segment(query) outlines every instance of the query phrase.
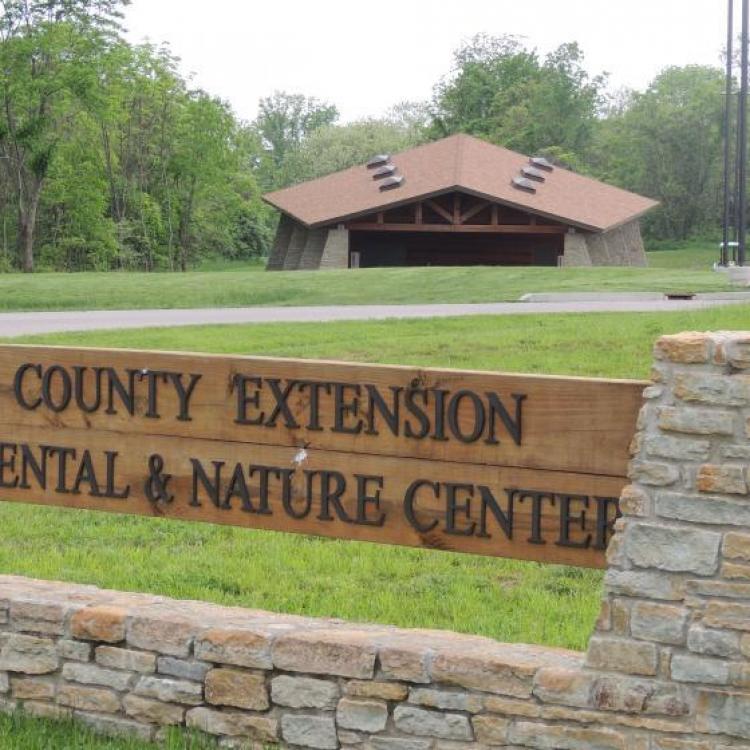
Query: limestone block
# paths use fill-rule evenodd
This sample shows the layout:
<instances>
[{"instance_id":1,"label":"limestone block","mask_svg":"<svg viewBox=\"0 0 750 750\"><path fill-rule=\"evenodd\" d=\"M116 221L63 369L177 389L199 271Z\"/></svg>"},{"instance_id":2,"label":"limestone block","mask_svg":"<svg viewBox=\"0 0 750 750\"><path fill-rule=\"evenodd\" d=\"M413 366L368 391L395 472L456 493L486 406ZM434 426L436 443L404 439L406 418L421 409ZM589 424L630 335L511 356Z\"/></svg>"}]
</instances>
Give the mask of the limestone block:
<instances>
[{"instance_id":1,"label":"limestone block","mask_svg":"<svg viewBox=\"0 0 750 750\"><path fill-rule=\"evenodd\" d=\"M167 655L184 658L189 655L194 635L193 626L188 623L169 620L155 616L153 617L135 617L130 623L127 630L127 641L130 646Z\"/></svg>"},{"instance_id":2,"label":"limestone block","mask_svg":"<svg viewBox=\"0 0 750 750\"><path fill-rule=\"evenodd\" d=\"M708 459L710 450L710 442L706 440L698 440L690 438L683 438L664 435L656 435L646 438L645 445L646 452L650 457L686 461L704 461Z\"/></svg>"},{"instance_id":3,"label":"limestone block","mask_svg":"<svg viewBox=\"0 0 750 750\"><path fill-rule=\"evenodd\" d=\"M636 675L652 676L656 674L658 663L658 651L656 646L652 643L610 638L595 635L590 639L587 657L587 664L590 668L621 672Z\"/></svg>"},{"instance_id":4,"label":"limestone block","mask_svg":"<svg viewBox=\"0 0 750 750\"><path fill-rule=\"evenodd\" d=\"M619 570L610 568L605 575L605 588L610 592L627 596L670 601L676 601L683 598L685 584L683 580L674 576L666 576L662 573L647 571Z\"/></svg>"},{"instance_id":5,"label":"limestone block","mask_svg":"<svg viewBox=\"0 0 750 750\"><path fill-rule=\"evenodd\" d=\"M625 734L617 730L605 728L594 728L554 725L535 722L516 722L510 728L508 738L511 744L542 750L580 750L584 747L590 747L599 750L633 750Z\"/></svg>"},{"instance_id":6,"label":"limestone block","mask_svg":"<svg viewBox=\"0 0 750 750\"><path fill-rule=\"evenodd\" d=\"M507 738L510 722L508 719L494 716L483 715L473 717L472 722L476 738L480 742L485 742L491 745L505 745Z\"/></svg>"},{"instance_id":7,"label":"limestone block","mask_svg":"<svg viewBox=\"0 0 750 750\"><path fill-rule=\"evenodd\" d=\"M693 497L684 494L661 492L656 499L656 514L664 518L672 519L697 523L739 526L744 526L750 523L750 505L745 501L712 496Z\"/></svg>"},{"instance_id":8,"label":"limestone block","mask_svg":"<svg viewBox=\"0 0 750 750\"><path fill-rule=\"evenodd\" d=\"M729 680L729 663L723 660L692 655L692 654L677 653L672 656L671 667L671 674L673 679L680 682L687 682L722 685L726 685Z\"/></svg>"},{"instance_id":9,"label":"limestone block","mask_svg":"<svg viewBox=\"0 0 750 750\"><path fill-rule=\"evenodd\" d=\"M694 332L663 336L655 343L654 354L657 359L683 364L693 364L708 363L712 350L710 334Z\"/></svg>"},{"instance_id":10,"label":"limestone block","mask_svg":"<svg viewBox=\"0 0 750 750\"><path fill-rule=\"evenodd\" d=\"M405 705L398 705L394 712L395 728L408 734L435 737L444 739L467 740L474 739L470 723L466 716L423 709Z\"/></svg>"},{"instance_id":11,"label":"limestone block","mask_svg":"<svg viewBox=\"0 0 750 750\"><path fill-rule=\"evenodd\" d=\"M5 641L0 649L0 671L18 672L33 675L52 673L58 669L60 661L54 641L46 638L15 634L10 634Z\"/></svg>"},{"instance_id":12,"label":"limestone block","mask_svg":"<svg viewBox=\"0 0 750 750\"><path fill-rule=\"evenodd\" d=\"M691 651L709 656L730 657L739 655L740 649L740 633L736 632L707 628L699 624L693 624L688 631L687 645Z\"/></svg>"},{"instance_id":13,"label":"limestone block","mask_svg":"<svg viewBox=\"0 0 750 750\"><path fill-rule=\"evenodd\" d=\"M269 708L268 692L265 685L265 677L263 673L250 673L228 668L216 668L208 672L205 681L205 694L206 702L214 705L227 706L257 711L262 711Z\"/></svg>"},{"instance_id":14,"label":"limestone block","mask_svg":"<svg viewBox=\"0 0 750 750\"><path fill-rule=\"evenodd\" d=\"M479 713L483 707L483 702L481 696L461 691L438 690L430 688L422 688L412 687L409 692L409 703L442 710L463 711L469 713Z\"/></svg>"},{"instance_id":15,"label":"limestone block","mask_svg":"<svg viewBox=\"0 0 750 750\"><path fill-rule=\"evenodd\" d=\"M198 705L202 702L203 694L203 686L199 684L181 680L148 676L143 676L138 681L133 692L137 695L161 701L191 705Z\"/></svg>"},{"instance_id":16,"label":"limestone block","mask_svg":"<svg viewBox=\"0 0 750 750\"><path fill-rule=\"evenodd\" d=\"M106 713L117 713L120 709L120 700L116 693L108 689L88 687L75 684L62 684L58 689L56 700L58 704L82 711L92 711Z\"/></svg>"},{"instance_id":17,"label":"limestone block","mask_svg":"<svg viewBox=\"0 0 750 750\"><path fill-rule=\"evenodd\" d=\"M723 545L722 550L724 557L732 559L737 559L750 562L750 534L731 532L726 534Z\"/></svg>"},{"instance_id":18,"label":"limestone block","mask_svg":"<svg viewBox=\"0 0 750 750\"><path fill-rule=\"evenodd\" d=\"M711 601L707 604L704 616L704 623L710 627L732 629L742 631L750 631L750 604L744 604L731 602Z\"/></svg>"},{"instance_id":19,"label":"limestone block","mask_svg":"<svg viewBox=\"0 0 750 750\"><path fill-rule=\"evenodd\" d=\"M196 658L204 661L258 669L268 669L272 668L271 649L271 640L268 634L260 630L215 628L207 631L196 640L195 649Z\"/></svg>"},{"instance_id":20,"label":"limestone block","mask_svg":"<svg viewBox=\"0 0 750 750\"><path fill-rule=\"evenodd\" d=\"M119 691L125 691L134 679L130 673L106 669L93 664L73 663L68 663L63 666L62 675L65 680L91 685L95 685L112 688Z\"/></svg>"},{"instance_id":21,"label":"limestone block","mask_svg":"<svg viewBox=\"0 0 750 750\"><path fill-rule=\"evenodd\" d=\"M130 694L124 697L123 704L126 715L141 722L163 725L179 725L183 723L185 714L184 707Z\"/></svg>"},{"instance_id":22,"label":"limestone block","mask_svg":"<svg viewBox=\"0 0 750 750\"><path fill-rule=\"evenodd\" d=\"M340 691L339 686L334 681L311 678L281 675L274 678L271 682L271 696L273 704L294 708L318 708L324 710L334 710L338 702ZM362 685L368 685L364 681Z\"/></svg>"},{"instance_id":23,"label":"limestone block","mask_svg":"<svg viewBox=\"0 0 750 750\"><path fill-rule=\"evenodd\" d=\"M338 746L338 739L333 716L290 714L284 714L281 720L281 736L287 743L317 750L336 750Z\"/></svg>"},{"instance_id":24,"label":"limestone block","mask_svg":"<svg viewBox=\"0 0 750 750\"><path fill-rule=\"evenodd\" d=\"M345 690L345 694L350 697L371 698L394 701L401 701L406 699L409 691L406 685L396 682L353 680L347 683Z\"/></svg>"},{"instance_id":25,"label":"limestone block","mask_svg":"<svg viewBox=\"0 0 750 750\"><path fill-rule=\"evenodd\" d=\"M20 677L11 679L11 689L13 698L21 700L37 700L41 701L54 699L56 691L56 684L54 680L48 678L28 677Z\"/></svg>"},{"instance_id":26,"label":"limestone block","mask_svg":"<svg viewBox=\"0 0 750 750\"><path fill-rule=\"evenodd\" d=\"M384 730L388 719L388 708L386 702L369 699L362 699L342 698L338 704L336 712L336 722L338 727L348 729L374 733Z\"/></svg>"},{"instance_id":27,"label":"limestone block","mask_svg":"<svg viewBox=\"0 0 750 750\"><path fill-rule=\"evenodd\" d=\"M632 481L636 481L649 486L666 486L674 484L680 477L680 470L674 465L651 461L635 460L630 463L628 474L628 478Z\"/></svg>"},{"instance_id":28,"label":"limestone block","mask_svg":"<svg viewBox=\"0 0 750 750\"><path fill-rule=\"evenodd\" d=\"M738 465L717 465L705 464L699 467L696 482L697 489L703 493L717 493L747 495L748 489L743 467Z\"/></svg>"},{"instance_id":29,"label":"limestone block","mask_svg":"<svg viewBox=\"0 0 750 750\"><path fill-rule=\"evenodd\" d=\"M690 572L702 575L710 575L716 572L718 565L718 558L721 535L713 532L681 527L672 527L632 522L626 534L626 549L628 557L635 566L675 572Z\"/></svg>"},{"instance_id":30,"label":"limestone block","mask_svg":"<svg viewBox=\"0 0 750 750\"><path fill-rule=\"evenodd\" d=\"M689 610L664 604L645 602L639 602L634 605L631 614L631 634L636 638L674 645L682 645L686 639L686 627L689 617Z\"/></svg>"},{"instance_id":31,"label":"limestone block","mask_svg":"<svg viewBox=\"0 0 750 750\"><path fill-rule=\"evenodd\" d=\"M71 619L71 632L74 638L109 643L116 643L125 640L125 627L127 615L123 608L102 605L89 607L76 612Z\"/></svg>"},{"instance_id":32,"label":"limestone block","mask_svg":"<svg viewBox=\"0 0 750 750\"><path fill-rule=\"evenodd\" d=\"M688 434L728 436L733 434L735 425L734 414L727 411L717 411L695 407L690 408L662 407L658 410L658 426L663 430Z\"/></svg>"},{"instance_id":33,"label":"limestone block","mask_svg":"<svg viewBox=\"0 0 750 750\"><path fill-rule=\"evenodd\" d=\"M46 602L26 601L12 601L9 611L10 625L15 632L28 632L41 635L63 635L65 628L65 619L67 612L67 607Z\"/></svg>"},{"instance_id":34,"label":"limestone block","mask_svg":"<svg viewBox=\"0 0 750 750\"><path fill-rule=\"evenodd\" d=\"M275 641L272 652L274 667L286 671L333 675L356 678L371 678L374 672L376 648L369 634L351 630L338 632L315 630L284 635Z\"/></svg>"},{"instance_id":35,"label":"limestone block","mask_svg":"<svg viewBox=\"0 0 750 750\"><path fill-rule=\"evenodd\" d=\"M698 731L705 732L730 735L745 739L750 739L750 696L745 693L736 693L721 691L701 691L698 695L696 711L696 727Z\"/></svg>"},{"instance_id":36,"label":"limestone block","mask_svg":"<svg viewBox=\"0 0 750 750\"><path fill-rule=\"evenodd\" d=\"M92 649L92 644L71 640L60 639L57 643L58 652L61 658L71 661L87 662L91 659Z\"/></svg>"},{"instance_id":37,"label":"limestone block","mask_svg":"<svg viewBox=\"0 0 750 750\"><path fill-rule=\"evenodd\" d=\"M747 375L721 376L705 373L680 372L675 375L673 393L679 399L687 403L703 404L712 406L741 407L750 403L750 379Z\"/></svg>"},{"instance_id":38,"label":"limestone block","mask_svg":"<svg viewBox=\"0 0 750 750\"><path fill-rule=\"evenodd\" d=\"M191 681L202 682L212 665L205 662L178 659L173 657L159 657L157 660L157 673Z\"/></svg>"},{"instance_id":39,"label":"limestone block","mask_svg":"<svg viewBox=\"0 0 750 750\"><path fill-rule=\"evenodd\" d=\"M199 707L188 710L185 721L188 728L195 729L214 735L240 736L253 739L272 742L278 740L278 722L276 718L265 716L255 716L244 712L228 711L222 711L204 707Z\"/></svg>"},{"instance_id":40,"label":"limestone block","mask_svg":"<svg viewBox=\"0 0 750 750\"><path fill-rule=\"evenodd\" d=\"M96 648L95 659L98 664L104 667L142 673L152 673L156 671L156 656L149 653L108 646L100 646Z\"/></svg>"}]
</instances>

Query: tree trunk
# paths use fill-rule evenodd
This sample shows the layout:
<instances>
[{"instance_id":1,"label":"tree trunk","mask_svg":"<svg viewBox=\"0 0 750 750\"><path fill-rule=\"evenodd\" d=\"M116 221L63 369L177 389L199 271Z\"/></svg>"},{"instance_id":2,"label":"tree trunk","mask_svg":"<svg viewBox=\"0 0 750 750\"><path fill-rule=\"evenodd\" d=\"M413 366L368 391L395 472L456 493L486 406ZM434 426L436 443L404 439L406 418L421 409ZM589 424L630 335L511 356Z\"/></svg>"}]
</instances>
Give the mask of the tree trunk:
<instances>
[{"instance_id":1,"label":"tree trunk","mask_svg":"<svg viewBox=\"0 0 750 750\"><path fill-rule=\"evenodd\" d=\"M38 206L41 189L41 182L36 181L26 202L22 196L19 200L19 221L18 240L23 272L30 273L34 271L34 240Z\"/></svg>"}]
</instances>

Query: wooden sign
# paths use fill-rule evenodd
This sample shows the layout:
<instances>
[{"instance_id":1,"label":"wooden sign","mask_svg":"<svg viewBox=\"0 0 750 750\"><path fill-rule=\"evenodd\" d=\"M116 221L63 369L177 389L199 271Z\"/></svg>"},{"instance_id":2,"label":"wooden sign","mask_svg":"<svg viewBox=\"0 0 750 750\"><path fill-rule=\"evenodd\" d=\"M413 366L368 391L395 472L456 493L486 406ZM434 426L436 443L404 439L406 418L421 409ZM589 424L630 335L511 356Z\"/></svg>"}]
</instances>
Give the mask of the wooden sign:
<instances>
[{"instance_id":1,"label":"wooden sign","mask_svg":"<svg viewBox=\"0 0 750 750\"><path fill-rule=\"evenodd\" d=\"M629 451L644 382L534 376L296 360L51 347L1 346L0 351L0 499L166 517L602 568L626 472Z\"/></svg>"}]
</instances>

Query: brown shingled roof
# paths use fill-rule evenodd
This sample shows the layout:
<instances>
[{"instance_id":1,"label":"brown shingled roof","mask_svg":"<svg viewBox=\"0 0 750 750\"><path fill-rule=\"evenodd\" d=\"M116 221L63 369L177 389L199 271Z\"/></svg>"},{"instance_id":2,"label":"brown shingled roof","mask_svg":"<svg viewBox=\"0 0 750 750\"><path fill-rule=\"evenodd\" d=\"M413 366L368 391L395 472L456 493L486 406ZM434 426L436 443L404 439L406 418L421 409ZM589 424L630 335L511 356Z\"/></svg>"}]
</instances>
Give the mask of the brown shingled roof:
<instances>
[{"instance_id":1,"label":"brown shingled roof","mask_svg":"<svg viewBox=\"0 0 750 750\"><path fill-rule=\"evenodd\" d=\"M511 181L529 161L529 157L466 135L459 134L396 154L391 159L405 179L404 184L395 190L381 192L364 164L264 195L267 202L306 225L313 227L350 219L456 189L583 229L605 231L638 217L657 205L655 201L558 167L546 176L546 181L537 185L536 193L526 193L513 187Z\"/></svg>"}]
</instances>

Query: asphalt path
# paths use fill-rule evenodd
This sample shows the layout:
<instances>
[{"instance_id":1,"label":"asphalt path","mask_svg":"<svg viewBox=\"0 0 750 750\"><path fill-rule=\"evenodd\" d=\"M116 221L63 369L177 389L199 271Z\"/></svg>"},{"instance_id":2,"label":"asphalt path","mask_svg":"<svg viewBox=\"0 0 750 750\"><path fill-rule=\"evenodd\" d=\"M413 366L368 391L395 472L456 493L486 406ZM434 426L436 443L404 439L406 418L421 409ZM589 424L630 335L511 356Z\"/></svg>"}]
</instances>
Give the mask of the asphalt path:
<instances>
[{"instance_id":1,"label":"asphalt path","mask_svg":"<svg viewBox=\"0 0 750 750\"><path fill-rule=\"evenodd\" d=\"M252 324L282 322L321 322L355 320L381 320L397 318L422 318L479 315L555 314L566 313L631 312L656 312L703 309L724 305L747 303L748 299L711 299L677 300L630 299L580 300L551 302L522 302L467 304L374 305L352 306L278 307L252 307L240 308L73 311L51 312L22 312L0 313L0 337L12 337L55 332L128 329L216 324Z\"/></svg>"}]
</instances>

